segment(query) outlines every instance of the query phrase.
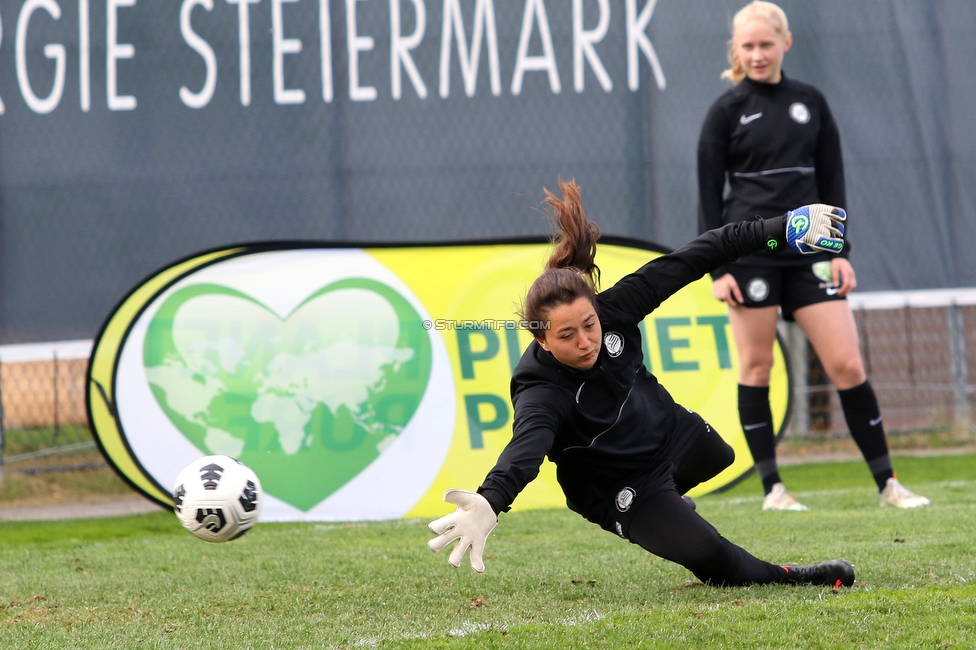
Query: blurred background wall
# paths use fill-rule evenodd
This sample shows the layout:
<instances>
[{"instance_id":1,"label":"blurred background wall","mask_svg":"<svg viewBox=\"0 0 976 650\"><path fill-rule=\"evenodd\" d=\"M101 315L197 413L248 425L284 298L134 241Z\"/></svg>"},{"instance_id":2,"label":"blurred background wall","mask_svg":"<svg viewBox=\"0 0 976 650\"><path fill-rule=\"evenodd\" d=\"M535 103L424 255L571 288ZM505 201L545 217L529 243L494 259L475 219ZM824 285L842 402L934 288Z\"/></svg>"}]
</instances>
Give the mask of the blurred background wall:
<instances>
[{"instance_id":1,"label":"blurred background wall","mask_svg":"<svg viewBox=\"0 0 976 650\"><path fill-rule=\"evenodd\" d=\"M366 242L468 240L546 234L548 225L536 208L559 176L578 179L589 214L608 233L636 237L675 247L696 235L695 148L704 112L728 84L720 79L731 17L743 1L711 0L0 0L0 344L89 339L126 291L164 264L202 250L244 241L305 239ZM974 285L976 257L967 253L976 240L976 80L971 69L976 57L976 4L968 0L783 0L796 42L785 63L786 75L818 86L827 96L840 127L846 163L854 263L862 290L931 289Z\"/></svg>"}]
</instances>

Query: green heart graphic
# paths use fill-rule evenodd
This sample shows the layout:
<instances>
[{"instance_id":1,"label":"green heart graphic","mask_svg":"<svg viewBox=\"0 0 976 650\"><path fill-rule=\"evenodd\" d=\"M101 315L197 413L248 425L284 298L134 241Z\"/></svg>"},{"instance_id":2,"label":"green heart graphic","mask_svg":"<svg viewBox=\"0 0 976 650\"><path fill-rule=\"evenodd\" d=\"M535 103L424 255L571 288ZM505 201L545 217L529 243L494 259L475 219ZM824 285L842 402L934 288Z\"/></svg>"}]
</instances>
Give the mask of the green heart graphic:
<instances>
[{"instance_id":1,"label":"green heart graphic","mask_svg":"<svg viewBox=\"0 0 976 650\"><path fill-rule=\"evenodd\" d=\"M173 424L204 454L227 453L256 470L267 493L306 512L360 473L392 444L414 414L427 387L431 369L431 345L420 316L405 298L385 284L367 278L350 278L321 287L282 319L258 301L236 290L213 284L197 284L179 289L166 299L148 326L143 352L144 372L157 401Z\"/></svg>"}]
</instances>

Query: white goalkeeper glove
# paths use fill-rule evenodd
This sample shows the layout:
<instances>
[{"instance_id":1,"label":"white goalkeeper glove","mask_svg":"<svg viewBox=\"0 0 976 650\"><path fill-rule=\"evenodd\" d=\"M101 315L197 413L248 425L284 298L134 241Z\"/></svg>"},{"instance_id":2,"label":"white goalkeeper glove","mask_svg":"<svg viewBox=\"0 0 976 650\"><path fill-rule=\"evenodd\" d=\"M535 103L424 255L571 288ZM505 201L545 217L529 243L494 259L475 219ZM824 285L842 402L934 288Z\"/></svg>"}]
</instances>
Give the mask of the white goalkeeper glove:
<instances>
[{"instance_id":1,"label":"white goalkeeper glove","mask_svg":"<svg viewBox=\"0 0 976 650\"><path fill-rule=\"evenodd\" d=\"M846 213L843 209L825 204L811 204L787 212L785 218L785 231L788 245L802 254L810 254L822 251L838 253L843 250Z\"/></svg>"},{"instance_id":2,"label":"white goalkeeper glove","mask_svg":"<svg viewBox=\"0 0 976 650\"><path fill-rule=\"evenodd\" d=\"M459 567L466 550L471 547L470 560L472 568L479 573L484 571L483 553L486 541L497 522L497 517L488 501L478 493L452 488L445 492L444 501L457 505L457 510L428 524L430 531L439 536L428 541L428 547L436 552L453 542L459 540L448 561L455 567Z\"/></svg>"}]
</instances>

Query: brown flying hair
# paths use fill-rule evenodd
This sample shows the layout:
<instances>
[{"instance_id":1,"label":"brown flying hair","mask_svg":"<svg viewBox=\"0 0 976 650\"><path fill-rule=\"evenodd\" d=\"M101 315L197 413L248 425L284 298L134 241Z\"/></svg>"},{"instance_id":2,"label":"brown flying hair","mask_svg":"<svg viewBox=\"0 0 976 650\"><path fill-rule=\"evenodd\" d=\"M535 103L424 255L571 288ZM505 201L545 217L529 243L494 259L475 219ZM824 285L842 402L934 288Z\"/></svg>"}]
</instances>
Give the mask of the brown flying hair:
<instances>
[{"instance_id":1,"label":"brown flying hair","mask_svg":"<svg viewBox=\"0 0 976 650\"><path fill-rule=\"evenodd\" d=\"M580 189L574 181L566 181L560 178L559 185L563 196L561 200L546 188L544 204L550 208L549 217L557 231L551 240L555 249L546 264L544 272L535 280L526 295L520 315L536 338L545 339L549 311L558 305L569 304L582 297L587 298L596 309L596 295L599 285L600 270L594 262L596 253L596 243L600 235L599 226L587 219L583 209Z\"/></svg>"}]
</instances>

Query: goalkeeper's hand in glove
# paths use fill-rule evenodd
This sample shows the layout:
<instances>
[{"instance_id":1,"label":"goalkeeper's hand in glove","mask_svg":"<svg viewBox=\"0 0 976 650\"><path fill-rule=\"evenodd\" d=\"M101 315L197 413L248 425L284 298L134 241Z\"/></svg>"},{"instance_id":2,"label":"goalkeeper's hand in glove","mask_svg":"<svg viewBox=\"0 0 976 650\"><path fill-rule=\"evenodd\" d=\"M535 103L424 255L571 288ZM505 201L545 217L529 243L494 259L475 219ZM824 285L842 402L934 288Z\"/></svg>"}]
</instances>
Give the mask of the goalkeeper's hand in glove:
<instances>
[{"instance_id":1,"label":"goalkeeper's hand in glove","mask_svg":"<svg viewBox=\"0 0 976 650\"><path fill-rule=\"evenodd\" d=\"M428 547L435 553L458 539L458 543L447 561L455 567L459 567L466 550L471 547L470 560L472 568L479 573L484 571L483 553L487 538L497 523L497 517L488 501L478 493L452 488L445 492L444 501L457 505L456 511L429 523L429 529L438 536L428 541Z\"/></svg>"},{"instance_id":2,"label":"goalkeeper's hand in glove","mask_svg":"<svg viewBox=\"0 0 976 650\"><path fill-rule=\"evenodd\" d=\"M787 212L785 216L785 232L788 245L799 253L808 254L824 251L838 253L842 251L844 246L844 223L847 214L843 209L825 204L811 204Z\"/></svg>"}]
</instances>

